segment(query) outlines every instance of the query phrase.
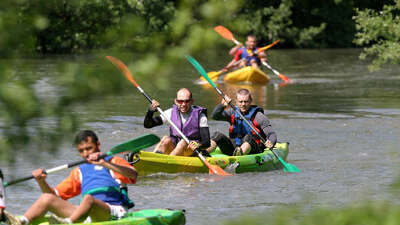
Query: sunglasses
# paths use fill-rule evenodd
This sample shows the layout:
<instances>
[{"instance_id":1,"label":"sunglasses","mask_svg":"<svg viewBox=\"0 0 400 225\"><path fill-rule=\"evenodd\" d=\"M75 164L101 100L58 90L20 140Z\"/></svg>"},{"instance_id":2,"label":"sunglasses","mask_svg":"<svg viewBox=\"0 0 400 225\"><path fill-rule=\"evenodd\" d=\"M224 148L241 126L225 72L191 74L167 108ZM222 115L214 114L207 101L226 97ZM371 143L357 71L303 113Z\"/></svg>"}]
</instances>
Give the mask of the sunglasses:
<instances>
[{"instance_id":1,"label":"sunglasses","mask_svg":"<svg viewBox=\"0 0 400 225\"><path fill-rule=\"evenodd\" d=\"M179 104L188 103L193 99L180 100L176 99L176 102Z\"/></svg>"}]
</instances>

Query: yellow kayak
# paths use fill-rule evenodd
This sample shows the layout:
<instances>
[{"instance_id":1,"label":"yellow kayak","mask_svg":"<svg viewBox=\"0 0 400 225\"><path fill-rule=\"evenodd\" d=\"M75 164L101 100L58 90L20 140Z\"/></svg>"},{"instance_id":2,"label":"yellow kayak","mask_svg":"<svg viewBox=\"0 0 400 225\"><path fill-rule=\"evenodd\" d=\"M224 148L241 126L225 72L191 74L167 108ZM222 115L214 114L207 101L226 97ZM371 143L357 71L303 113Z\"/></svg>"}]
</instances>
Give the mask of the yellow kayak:
<instances>
[{"instance_id":1,"label":"yellow kayak","mask_svg":"<svg viewBox=\"0 0 400 225\"><path fill-rule=\"evenodd\" d=\"M260 70L260 69L249 66L248 66L226 74L223 79L227 82L235 83L242 82L263 83L268 83L270 79L270 78L267 74Z\"/></svg>"},{"instance_id":2,"label":"yellow kayak","mask_svg":"<svg viewBox=\"0 0 400 225\"><path fill-rule=\"evenodd\" d=\"M173 156L143 151L139 151L135 157L139 157L139 161L134 165L140 176L141 175L145 175L157 173L208 173L209 169L198 157ZM263 153L240 156L230 156L224 155L218 148L210 154L213 157L207 157L206 159L210 164L219 166L223 169L229 169L236 173L263 171L268 171L282 168L282 165L270 150L266 149ZM275 145L274 150L282 159L286 159L289 152L289 143L284 142L280 143L279 142Z\"/></svg>"}]
</instances>

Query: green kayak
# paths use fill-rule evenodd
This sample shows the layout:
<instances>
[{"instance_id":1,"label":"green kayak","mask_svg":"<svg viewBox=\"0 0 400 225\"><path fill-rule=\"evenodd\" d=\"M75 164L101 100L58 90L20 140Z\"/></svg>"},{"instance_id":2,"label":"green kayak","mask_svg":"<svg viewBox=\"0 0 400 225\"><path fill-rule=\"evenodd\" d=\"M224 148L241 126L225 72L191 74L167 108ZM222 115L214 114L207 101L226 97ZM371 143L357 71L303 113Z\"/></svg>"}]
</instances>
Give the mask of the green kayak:
<instances>
[{"instance_id":1,"label":"green kayak","mask_svg":"<svg viewBox=\"0 0 400 225\"><path fill-rule=\"evenodd\" d=\"M141 151L136 153L134 158L129 161L134 161L139 160L134 165L140 176L141 175L146 175L156 173L208 173L209 169L198 157L191 157L175 156L160 154L145 151ZM240 156L230 156L224 155L218 148L210 154L213 157L207 157L206 160L211 164L220 166L221 168L230 172L237 173L274 170L282 168L282 163L274 155L270 150L266 149L263 153ZM289 143L277 143L274 148L274 150L282 159L286 160L289 150Z\"/></svg>"},{"instance_id":2,"label":"green kayak","mask_svg":"<svg viewBox=\"0 0 400 225\"><path fill-rule=\"evenodd\" d=\"M93 225L153 225L184 225L186 221L185 218L184 211L180 210L160 209L144 209L146 210L141 210L127 213L127 216L119 220L113 220L100 222L90 223ZM45 217L35 220L30 224L35 225L49 225L48 221L49 215L46 215ZM78 224L87 225L87 224L80 223Z\"/></svg>"}]
</instances>

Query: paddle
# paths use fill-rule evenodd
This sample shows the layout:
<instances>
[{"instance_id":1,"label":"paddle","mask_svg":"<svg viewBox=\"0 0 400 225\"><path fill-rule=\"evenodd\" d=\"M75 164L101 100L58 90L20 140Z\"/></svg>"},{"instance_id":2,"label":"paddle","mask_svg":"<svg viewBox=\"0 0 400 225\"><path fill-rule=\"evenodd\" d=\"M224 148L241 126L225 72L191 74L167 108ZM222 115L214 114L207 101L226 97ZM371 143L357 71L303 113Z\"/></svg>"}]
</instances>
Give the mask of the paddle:
<instances>
[{"instance_id":1,"label":"paddle","mask_svg":"<svg viewBox=\"0 0 400 225\"><path fill-rule=\"evenodd\" d=\"M152 102L152 98L146 93L144 91L136 82L133 78L133 77L128 68L123 62L116 58L111 56L106 56L108 60L110 60L123 74L145 97L151 104ZM194 149L196 150L194 151L202 161L209 169L209 173L211 174L224 175L222 176L230 175L232 175L226 172L221 168L217 165L211 165L205 158L198 149ZM190 142L189 140L182 132L171 120L171 119L166 116L165 115L163 111L160 107L157 107L157 109L161 115L165 118L166 118L169 123L179 134L185 141L188 145Z\"/></svg>"},{"instance_id":2,"label":"paddle","mask_svg":"<svg viewBox=\"0 0 400 225\"><path fill-rule=\"evenodd\" d=\"M240 44L233 38L233 34L226 28L222 26L218 26L213 29L225 39L233 41L236 45ZM286 76L273 69L271 66L264 61L263 60L262 64L271 70L272 70L275 75L276 75L286 83L288 83L292 81ZM270 46L269 48L279 42L279 39L271 44L261 48L258 50L260 51L268 49L267 47ZM217 28L218 27L218 30Z\"/></svg>"},{"instance_id":3,"label":"paddle","mask_svg":"<svg viewBox=\"0 0 400 225\"><path fill-rule=\"evenodd\" d=\"M291 79L290 79L284 75L280 73L271 67L266 61L262 61L262 64L271 70L276 75L281 79L285 82L283 83L290 83L291 81Z\"/></svg>"},{"instance_id":4,"label":"paddle","mask_svg":"<svg viewBox=\"0 0 400 225\"><path fill-rule=\"evenodd\" d=\"M236 45L240 45L241 43L236 40L233 35L232 32L223 26L219 25L219 26L214 27L214 30L223 37L228 40L229 40L233 41Z\"/></svg>"},{"instance_id":5,"label":"paddle","mask_svg":"<svg viewBox=\"0 0 400 225\"><path fill-rule=\"evenodd\" d=\"M223 70L219 70L221 71L211 71L207 73L207 74L212 81L216 81L221 74L223 74ZM280 40L278 40L266 46L262 47L258 49L257 50L255 54L256 54L261 51L264 51L268 49L277 44ZM235 66L237 65L245 59L243 58L234 63L233 66ZM199 77L203 80L204 80L204 77Z\"/></svg>"},{"instance_id":6,"label":"paddle","mask_svg":"<svg viewBox=\"0 0 400 225\"><path fill-rule=\"evenodd\" d=\"M131 152L137 152L142 149L149 147L159 142L161 140L156 135L152 134L147 134L123 143L116 146L107 152L98 156L101 158L112 155L128 151ZM60 166L45 170L45 173L48 174L53 173L58 171L76 166L88 162L86 161L88 160L85 159L71 163L65 164ZM3 182L4 187L6 187L10 185L22 182L28 180L35 178L31 175L32 176L27 176L13 181L7 182Z\"/></svg>"},{"instance_id":7,"label":"paddle","mask_svg":"<svg viewBox=\"0 0 400 225\"><path fill-rule=\"evenodd\" d=\"M203 68L195 59L190 56L185 56L188 60L204 78L210 83L224 99L226 95L221 91L207 75L207 74ZM286 172L300 172L300 170L294 165L290 164L286 162L271 148L270 149L272 152L278 159L283 165L285 173ZM234 110L238 113L242 120L246 122L246 123L252 130L261 139L264 144L266 141L260 134L253 126L241 113L230 101L229 104L232 108Z\"/></svg>"}]
</instances>

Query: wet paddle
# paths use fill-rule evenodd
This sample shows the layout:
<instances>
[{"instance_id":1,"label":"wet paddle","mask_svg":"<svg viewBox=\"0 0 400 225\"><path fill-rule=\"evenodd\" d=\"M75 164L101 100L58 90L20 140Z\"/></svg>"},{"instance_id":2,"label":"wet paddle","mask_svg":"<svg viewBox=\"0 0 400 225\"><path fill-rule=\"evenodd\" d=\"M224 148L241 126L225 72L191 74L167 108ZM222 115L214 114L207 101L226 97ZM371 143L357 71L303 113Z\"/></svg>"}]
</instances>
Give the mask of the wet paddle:
<instances>
[{"instance_id":1,"label":"wet paddle","mask_svg":"<svg viewBox=\"0 0 400 225\"><path fill-rule=\"evenodd\" d=\"M134 139L130 140L118 145L113 147L112 149L105 153L101 155L100 154L100 158L104 158L108 156L124 152L138 152L138 151L151 146L159 142L161 140L156 135L152 134L147 134ZM45 173L48 174L53 173L58 171L76 166L88 162L86 161L88 160L85 159L71 163L65 164L60 166L45 170ZM31 175L32 176L27 176L13 181L7 182L3 182L4 187L6 187L10 185L22 182L28 180L35 178Z\"/></svg>"},{"instance_id":2,"label":"wet paddle","mask_svg":"<svg viewBox=\"0 0 400 225\"><path fill-rule=\"evenodd\" d=\"M203 68L195 59L190 56L186 56L187 59L196 69L216 90L224 99L226 95L215 85L215 84L208 76L204 69ZM282 164L285 172L300 172L300 170L294 165L290 164L286 162L271 148L270 149L272 152L278 159ZM266 141L260 134L253 126L230 101L229 104L232 108L232 109L236 111L242 119L255 133L261 139L264 144Z\"/></svg>"},{"instance_id":3,"label":"wet paddle","mask_svg":"<svg viewBox=\"0 0 400 225\"><path fill-rule=\"evenodd\" d=\"M123 74L145 97L150 103L152 102L152 98L146 93L144 91L136 82L133 78L133 77L128 68L122 61L114 57L110 56L106 56L108 60L110 60ZM230 175L232 174L225 172L222 168L217 165L213 165L208 162L198 149L196 149L195 152L202 161L209 169L209 173L211 174L215 174L225 176ZM157 109L161 115L165 118L166 118L169 123L179 134L185 141L188 145L190 142L189 140L182 132L171 120L171 119L166 116L165 115L163 111L160 107L157 107Z\"/></svg>"},{"instance_id":4,"label":"wet paddle","mask_svg":"<svg viewBox=\"0 0 400 225\"><path fill-rule=\"evenodd\" d=\"M233 34L226 28L222 26L218 26L214 28L214 30L218 33L224 38L232 41L237 45L239 44L236 39L233 38ZM261 63L269 69L272 70L274 74L278 76L280 79L286 83L288 83L292 81L286 76L273 69L268 63L264 62ZM259 51L262 51L267 49L271 47L279 42L279 40L278 40L266 46L259 49ZM218 30L217 28L218 27Z\"/></svg>"},{"instance_id":5,"label":"wet paddle","mask_svg":"<svg viewBox=\"0 0 400 225\"><path fill-rule=\"evenodd\" d=\"M266 61L262 61L262 64L271 70L276 75L282 80L286 83L290 83L291 81L291 79L290 79L284 75L280 73L271 67Z\"/></svg>"}]
</instances>

